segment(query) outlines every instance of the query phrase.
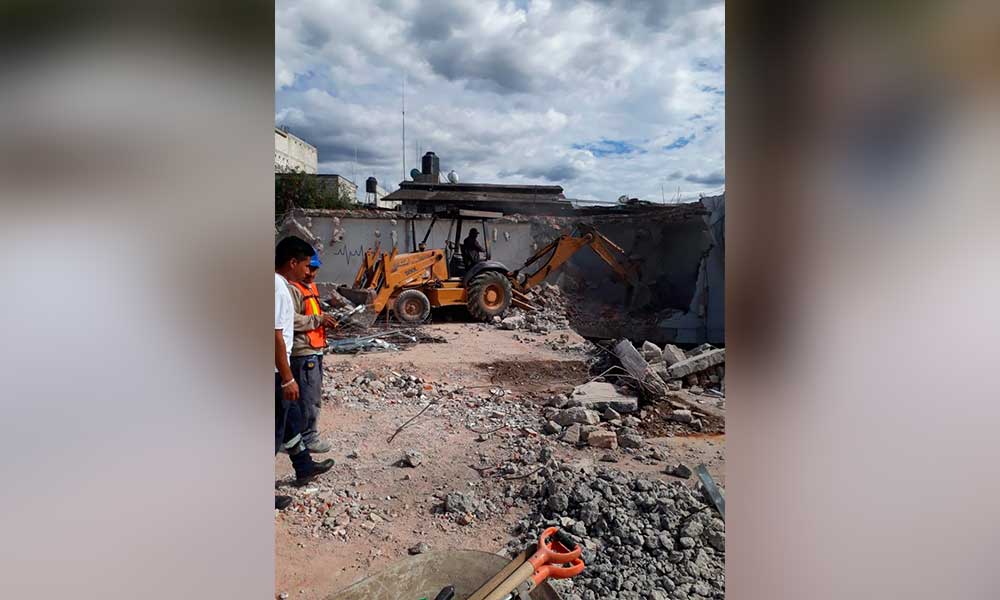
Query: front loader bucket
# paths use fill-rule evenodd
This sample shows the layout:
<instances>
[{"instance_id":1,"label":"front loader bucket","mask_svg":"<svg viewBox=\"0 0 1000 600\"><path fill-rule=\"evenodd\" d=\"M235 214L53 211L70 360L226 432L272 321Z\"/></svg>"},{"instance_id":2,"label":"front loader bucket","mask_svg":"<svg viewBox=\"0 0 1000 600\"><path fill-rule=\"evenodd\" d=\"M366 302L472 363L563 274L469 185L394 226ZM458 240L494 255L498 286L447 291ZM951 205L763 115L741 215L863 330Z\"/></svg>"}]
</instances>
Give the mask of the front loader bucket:
<instances>
[{"instance_id":1,"label":"front loader bucket","mask_svg":"<svg viewBox=\"0 0 1000 600\"><path fill-rule=\"evenodd\" d=\"M376 296L375 290L369 289L364 289L352 288L345 286L341 286L337 288L337 292L353 304L358 305L366 304L367 305L373 304Z\"/></svg>"},{"instance_id":2,"label":"front loader bucket","mask_svg":"<svg viewBox=\"0 0 1000 600\"><path fill-rule=\"evenodd\" d=\"M464 600L508 564L509 559L490 553L472 550L443 550L405 558L377 573L343 590L328 595L325 600L419 600L423 598L433 600L442 589L451 584L456 589L455 600ZM559 596L547 583L543 583L530 593L531 600L559 600Z\"/></svg>"}]
</instances>

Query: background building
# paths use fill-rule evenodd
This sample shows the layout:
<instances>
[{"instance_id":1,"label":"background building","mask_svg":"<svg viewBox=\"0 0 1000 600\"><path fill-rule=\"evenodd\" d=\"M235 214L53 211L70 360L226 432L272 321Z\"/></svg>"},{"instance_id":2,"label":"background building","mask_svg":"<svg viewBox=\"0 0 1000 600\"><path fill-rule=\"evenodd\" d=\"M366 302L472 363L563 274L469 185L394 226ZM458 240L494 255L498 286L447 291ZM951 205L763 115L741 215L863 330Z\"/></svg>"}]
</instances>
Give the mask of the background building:
<instances>
[{"instance_id":1,"label":"background building","mask_svg":"<svg viewBox=\"0 0 1000 600\"><path fill-rule=\"evenodd\" d=\"M351 181L337 174L317 174L317 179L325 189L331 191L335 189L339 190L341 196L350 201L355 202L358 196L357 185Z\"/></svg>"},{"instance_id":2,"label":"background building","mask_svg":"<svg viewBox=\"0 0 1000 600\"><path fill-rule=\"evenodd\" d=\"M274 133L275 143L275 172L281 172L298 171L313 174L318 172L318 156L316 148L285 130L275 127Z\"/></svg>"}]
</instances>

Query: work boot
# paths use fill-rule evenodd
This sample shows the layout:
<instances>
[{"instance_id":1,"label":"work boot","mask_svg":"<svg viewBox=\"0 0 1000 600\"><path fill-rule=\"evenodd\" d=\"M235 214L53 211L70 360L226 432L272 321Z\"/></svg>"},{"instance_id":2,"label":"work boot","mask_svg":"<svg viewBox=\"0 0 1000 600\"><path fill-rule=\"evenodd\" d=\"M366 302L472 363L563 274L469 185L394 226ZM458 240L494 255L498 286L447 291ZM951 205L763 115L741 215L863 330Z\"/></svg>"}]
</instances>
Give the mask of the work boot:
<instances>
[{"instance_id":1,"label":"work boot","mask_svg":"<svg viewBox=\"0 0 1000 600\"><path fill-rule=\"evenodd\" d=\"M283 510L292 504L293 499L289 496L281 495L277 495L275 498L275 509L279 510Z\"/></svg>"},{"instance_id":2,"label":"work boot","mask_svg":"<svg viewBox=\"0 0 1000 600\"><path fill-rule=\"evenodd\" d=\"M332 448L332 445L328 442L320 439L316 439L311 441L307 441L306 444L307 449L312 453L316 453L316 454L329 452Z\"/></svg>"},{"instance_id":3,"label":"work boot","mask_svg":"<svg viewBox=\"0 0 1000 600\"><path fill-rule=\"evenodd\" d=\"M310 470L301 476L297 475L294 485L298 487L306 484L312 481L318 476L330 470L335 464L335 459L326 459L319 462L313 462Z\"/></svg>"}]
</instances>

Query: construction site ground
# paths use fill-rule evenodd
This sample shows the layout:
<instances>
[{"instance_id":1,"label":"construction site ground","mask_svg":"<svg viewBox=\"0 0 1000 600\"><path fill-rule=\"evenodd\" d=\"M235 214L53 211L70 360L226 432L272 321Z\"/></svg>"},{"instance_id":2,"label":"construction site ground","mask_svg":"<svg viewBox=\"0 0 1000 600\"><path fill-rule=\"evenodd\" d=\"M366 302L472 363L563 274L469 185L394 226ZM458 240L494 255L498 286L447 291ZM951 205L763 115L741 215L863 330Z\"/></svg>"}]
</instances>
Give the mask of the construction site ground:
<instances>
[{"instance_id":1,"label":"construction site ground","mask_svg":"<svg viewBox=\"0 0 1000 600\"><path fill-rule=\"evenodd\" d=\"M585 355L574 349L585 341L570 329L543 334L503 330L483 324L458 322L423 326L426 332L445 338L447 343L419 344L405 350L354 355L325 355L326 389L368 373L387 378L403 374L419 377L425 383L464 387L463 392L441 400L399 432L390 444L387 440L426 403L420 400L364 406L357 399L336 397L323 401L320 425L323 438L334 444L331 452L317 458L332 457L338 464L321 478L321 485L291 491L292 470L286 455L277 455L275 466L279 493L289 493L297 499L291 508L276 514L276 592L305 600L319 600L407 555L410 548L424 542L430 549L471 548L501 553L510 537L510 527L530 511L525 504L515 504L491 518L459 524L434 512L446 493L471 489L472 485L501 487L518 482L471 467L486 464L500 465L513 460L509 443L512 437L537 436L560 461L597 463L609 450L571 447L536 428L506 427L489 434L477 433L464 417L466 397L497 395L494 401L501 407L518 404L540 416L546 397L571 390L590 378ZM638 459L631 451L614 450L619 462L601 465L666 481L679 481L662 471L670 464L705 465L719 484L725 483L724 434L692 434L645 438L645 445L660 448L666 460L653 464ZM318 488L351 491L351 502L364 508L362 516L341 521L339 535L332 535L322 514L311 514L297 501ZM397 464L406 451L416 451L422 458L415 468ZM696 477L684 481L694 486ZM484 403L475 401L481 413ZM329 515L339 512L332 505Z\"/></svg>"}]
</instances>

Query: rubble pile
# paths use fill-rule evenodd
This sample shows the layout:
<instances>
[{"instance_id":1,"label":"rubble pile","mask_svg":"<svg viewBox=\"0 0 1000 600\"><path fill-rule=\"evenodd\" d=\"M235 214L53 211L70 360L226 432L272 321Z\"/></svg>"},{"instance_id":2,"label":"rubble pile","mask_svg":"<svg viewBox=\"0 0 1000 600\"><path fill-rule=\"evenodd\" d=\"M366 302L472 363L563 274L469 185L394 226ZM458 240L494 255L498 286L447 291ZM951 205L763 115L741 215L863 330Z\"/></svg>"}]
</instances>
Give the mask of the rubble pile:
<instances>
[{"instance_id":1,"label":"rubble pile","mask_svg":"<svg viewBox=\"0 0 1000 600\"><path fill-rule=\"evenodd\" d=\"M364 408L379 409L392 404L411 404L416 405L425 403L431 398L449 398L460 392L461 387L430 383L416 376L389 371L382 373L368 370L350 379L329 372L323 395L324 402L337 402L352 405L359 405Z\"/></svg>"},{"instance_id":2,"label":"rubble pile","mask_svg":"<svg viewBox=\"0 0 1000 600\"><path fill-rule=\"evenodd\" d=\"M538 308L534 311L526 311L516 307L511 309L503 319L495 319L494 322L500 329L529 331L533 333L546 334L552 331L569 328L568 308L569 304L560 288L548 283L542 283L527 294L528 301Z\"/></svg>"},{"instance_id":3,"label":"rubble pile","mask_svg":"<svg viewBox=\"0 0 1000 600\"><path fill-rule=\"evenodd\" d=\"M293 497L293 508L283 513L285 521L306 535L344 540L365 538L381 525L391 522L400 516L397 512L386 508L384 498L369 497L357 489L360 482L353 482L352 486L347 488L337 488L321 479L313 484L300 488L285 485L280 492Z\"/></svg>"},{"instance_id":4,"label":"rubble pile","mask_svg":"<svg viewBox=\"0 0 1000 600\"><path fill-rule=\"evenodd\" d=\"M548 348L558 352L575 353L585 355L592 358L591 362L597 362L597 357L601 351L597 345L590 341L585 339L581 342L577 343L572 341L569 335L562 333L558 337L546 341L545 344Z\"/></svg>"},{"instance_id":5,"label":"rubble pile","mask_svg":"<svg viewBox=\"0 0 1000 600\"><path fill-rule=\"evenodd\" d=\"M548 401L548 405L543 411L543 431L572 446L584 445L604 449L630 448L637 449L644 445L644 441L637 428L642 421L635 415L639 412L638 399L622 392L609 382L594 381L577 387L570 394L553 396Z\"/></svg>"},{"instance_id":6,"label":"rubble pile","mask_svg":"<svg viewBox=\"0 0 1000 600\"><path fill-rule=\"evenodd\" d=\"M724 598L725 524L697 492L682 485L635 477L610 469L583 467L574 468L554 462L521 488L519 496L534 503L535 510L516 525L508 549L511 556L537 540L541 532L549 526L557 526L573 535L583 547L583 560L587 566L582 574L572 579L553 582L565 600L632 599L636 600L655 599Z\"/></svg>"},{"instance_id":7,"label":"rubble pile","mask_svg":"<svg viewBox=\"0 0 1000 600\"><path fill-rule=\"evenodd\" d=\"M701 394L709 390L714 390L713 396L725 396L725 349L718 349L706 343L686 352L670 344L665 345L662 349L648 341L643 344L641 351L652 371L665 381L670 389L677 390L687 387L694 394Z\"/></svg>"},{"instance_id":8,"label":"rubble pile","mask_svg":"<svg viewBox=\"0 0 1000 600\"><path fill-rule=\"evenodd\" d=\"M460 385L432 382L413 375L388 370L380 372L367 370L351 378L330 376L324 390L323 401L341 403L365 410L380 411L391 405L409 405L416 408L433 401L434 405L427 413L427 418L444 418L449 422L463 423L473 431L492 431L501 429L520 430L531 430L539 425L536 412L531 405L515 397L511 391L499 386L486 389L467 389Z\"/></svg>"}]
</instances>

